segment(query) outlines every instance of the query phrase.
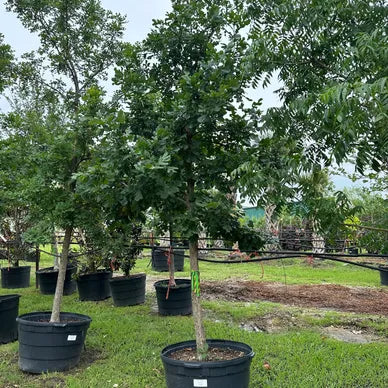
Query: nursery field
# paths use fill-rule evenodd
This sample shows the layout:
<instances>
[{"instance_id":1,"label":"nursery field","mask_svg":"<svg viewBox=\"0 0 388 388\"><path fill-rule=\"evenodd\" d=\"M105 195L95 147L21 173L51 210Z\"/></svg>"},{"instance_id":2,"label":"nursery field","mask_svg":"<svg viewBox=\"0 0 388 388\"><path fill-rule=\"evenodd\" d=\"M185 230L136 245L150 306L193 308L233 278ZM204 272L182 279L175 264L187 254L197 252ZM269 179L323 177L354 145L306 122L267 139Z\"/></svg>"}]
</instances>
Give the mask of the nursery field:
<instances>
[{"instance_id":1,"label":"nursery field","mask_svg":"<svg viewBox=\"0 0 388 388\"><path fill-rule=\"evenodd\" d=\"M388 289L380 286L379 272L344 264L325 261L308 262L302 259L285 259L281 261L268 263L262 266L258 263L226 264L201 263L203 307L205 311L205 326L208 338L226 338L250 344L256 354L251 367L251 387L386 387L388 379ZM34 375L20 372L17 365L18 342L0 346L0 387L111 387L156 388L165 386L160 350L169 344L194 338L194 330L191 317L164 317L158 316L153 282L167 277L167 273L153 272L147 255L142 259L138 260L134 272L147 272L146 304L129 307L114 308L111 298L101 302L79 302L77 293L64 297L63 310L87 314L93 319L86 338L86 347L78 366L69 372ZM51 309L52 296L40 294L35 288L33 274L30 288L14 290L1 289L2 294L20 293L20 314L32 311L46 311ZM178 272L177 277L189 278L188 261L183 272ZM43 255L40 267L51 266L51 259Z\"/></svg>"}]
</instances>

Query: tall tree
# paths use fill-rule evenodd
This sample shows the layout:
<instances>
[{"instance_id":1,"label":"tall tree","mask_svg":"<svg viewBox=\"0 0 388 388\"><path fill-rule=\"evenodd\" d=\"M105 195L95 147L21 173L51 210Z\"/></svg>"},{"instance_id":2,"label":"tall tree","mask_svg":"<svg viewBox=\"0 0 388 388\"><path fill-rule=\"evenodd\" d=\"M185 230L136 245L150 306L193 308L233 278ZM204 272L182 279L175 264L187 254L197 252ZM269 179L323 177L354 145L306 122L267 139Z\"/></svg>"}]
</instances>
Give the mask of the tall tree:
<instances>
[{"instance_id":1,"label":"tall tree","mask_svg":"<svg viewBox=\"0 0 388 388\"><path fill-rule=\"evenodd\" d=\"M249 43L242 33L248 22L245 17L244 2L235 0L197 1L178 0L173 2L173 9L164 20L155 20L153 30L143 42L136 47L127 49L116 75L116 80L121 86L121 90L129 105L128 117L131 122L142 129L142 137L138 143L144 154L160 157L167 155L173 178L174 186L170 188L181 211L179 217L183 232L189 239L190 261L192 284L193 312L198 357L202 359L206 354L206 344L200 304L200 289L198 259L198 237L202 224L212 236L228 237L233 241L239 240L243 249L245 241L241 234L238 238L233 232L242 230L239 226L237 209L230 195L234 182L230 175L244 160L249 151L251 137L255 128L255 115L243 106L245 89L249 86L252 74L250 64L247 58L249 54ZM163 199L166 192L154 193Z\"/></svg>"},{"instance_id":2,"label":"tall tree","mask_svg":"<svg viewBox=\"0 0 388 388\"><path fill-rule=\"evenodd\" d=\"M51 322L59 321L63 285L72 231L85 216L83 212L85 205L76 193L77 183L74 176L87 161L101 131L101 126L98 119L104 112L103 93L97 85L99 81L106 79L108 69L114 62L121 50L120 39L122 37L124 17L102 9L99 0L61 0L54 2L47 0L36 2L25 0L10 0L6 2L8 10L15 12L22 23L29 31L38 33L41 45L36 53L29 54L26 60L34 69L33 81L41 89L53 91L61 107L64 120L54 140L48 143L44 137L39 139L38 143L47 152L35 155L39 161L37 173L35 177L40 183L34 197L42 212L55 215L57 225L65 230L65 235L56 291L52 311ZM47 137L52 140L51 132L47 132Z\"/></svg>"}]
</instances>

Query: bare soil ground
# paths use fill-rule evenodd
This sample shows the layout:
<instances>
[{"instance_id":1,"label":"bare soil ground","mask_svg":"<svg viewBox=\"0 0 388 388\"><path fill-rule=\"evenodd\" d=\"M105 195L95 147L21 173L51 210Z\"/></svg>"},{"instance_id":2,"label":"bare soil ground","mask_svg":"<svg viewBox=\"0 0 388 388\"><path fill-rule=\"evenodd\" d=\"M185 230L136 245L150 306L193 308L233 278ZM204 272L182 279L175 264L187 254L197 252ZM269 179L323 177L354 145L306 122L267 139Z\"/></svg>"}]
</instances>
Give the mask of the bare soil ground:
<instances>
[{"instance_id":1,"label":"bare soil ground","mask_svg":"<svg viewBox=\"0 0 388 388\"><path fill-rule=\"evenodd\" d=\"M388 316L388 289L382 289L363 287L349 287L331 284L317 285L285 285L280 283L247 281L229 281L225 282L203 282L201 290L204 298L208 300L216 300L239 301L249 302L263 300L301 307L313 307L359 313L363 313Z\"/></svg>"}]
</instances>

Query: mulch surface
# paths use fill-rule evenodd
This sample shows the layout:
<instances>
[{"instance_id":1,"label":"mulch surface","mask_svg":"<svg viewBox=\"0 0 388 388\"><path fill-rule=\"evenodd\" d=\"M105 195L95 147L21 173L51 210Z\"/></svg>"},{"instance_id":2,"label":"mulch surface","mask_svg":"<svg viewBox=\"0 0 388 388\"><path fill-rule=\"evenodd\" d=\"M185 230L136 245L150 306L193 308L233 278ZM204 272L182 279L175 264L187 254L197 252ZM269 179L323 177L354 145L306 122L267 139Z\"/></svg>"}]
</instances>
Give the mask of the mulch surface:
<instances>
[{"instance_id":1,"label":"mulch surface","mask_svg":"<svg viewBox=\"0 0 388 388\"><path fill-rule=\"evenodd\" d=\"M285 285L280 283L247 281L230 281L226 282L203 282L201 285L201 291L204 299L211 300L244 301L242 302L267 301L274 302L301 307L313 307L351 312L372 314L388 316L388 289L383 289L363 287L349 287L331 284L317 285Z\"/></svg>"},{"instance_id":2,"label":"mulch surface","mask_svg":"<svg viewBox=\"0 0 388 388\"><path fill-rule=\"evenodd\" d=\"M230 360L238 358L244 356L244 352L233 349L227 348L223 348L209 347L206 361L210 362L211 361L217 361ZM197 355L196 348L190 347L173 352L168 357L175 360L186 361L197 361Z\"/></svg>"}]
</instances>

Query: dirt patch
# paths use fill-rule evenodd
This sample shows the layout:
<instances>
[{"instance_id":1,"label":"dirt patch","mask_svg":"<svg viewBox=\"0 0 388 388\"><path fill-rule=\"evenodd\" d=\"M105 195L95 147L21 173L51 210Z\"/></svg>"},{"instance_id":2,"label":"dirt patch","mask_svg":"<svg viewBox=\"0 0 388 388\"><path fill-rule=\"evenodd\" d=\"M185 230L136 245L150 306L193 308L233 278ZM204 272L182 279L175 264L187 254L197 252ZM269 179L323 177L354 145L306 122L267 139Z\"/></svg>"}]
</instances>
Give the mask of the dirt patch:
<instances>
[{"instance_id":1,"label":"dirt patch","mask_svg":"<svg viewBox=\"0 0 388 388\"><path fill-rule=\"evenodd\" d=\"M305 326L301 320L294 316L291 312L287 311L274 311L258 318L241 323L239 327L244 330L254 332L277 333L283 332L297 327L300 328Z\"/></svg>"},{"instance_id":2,"label":"dirt patch","mask_svg":"<svg viewBox=\"0 0 388 388\"><path fill-rule=\"evenodd\" d=\"M74 374L73 372L81 369L82 370L86 368L96 361L105 358L102 351L98 348L90 347L87 346L82 352L81 354L80 361L75 368L65 372L63 373L68 374Z\"/></svg>"},{"instance_id":3,"label":"dirt patch","mask_svg":"<svg viewBox=\"0 0 388 388\"><path fill-rule=\"evenodd\" d=\"M357 343L362 344L374 342L377 342L381 340L378 336L368 333L366 333L361 330L353 330L337 327L331 326L323 329L322 332L323 335L332 338L342 341L352 343Z\"/></svg>"},{"instance_id":4,"label":"dirt patch","mask_svg":"<svg viewBox=\"0 0 388 388\"><path fill-rule=\"evenodd\" d=\"M275 302L293 306L322 308L349 312L373 314L388 316L388 290L363 287L347 287L339 285L330 284L320 285L285 285L280 283L247 281L207 282L202 283L202 293L204 298L208 300L220 300L249 302L258 300Z\"/></svg>"}]
</instances>

